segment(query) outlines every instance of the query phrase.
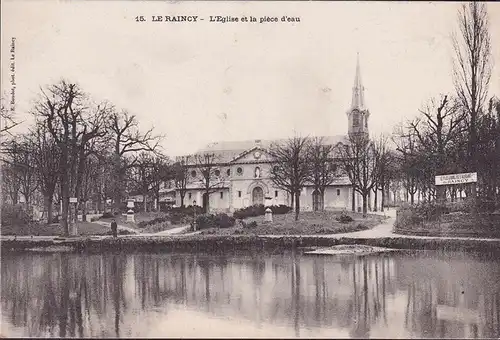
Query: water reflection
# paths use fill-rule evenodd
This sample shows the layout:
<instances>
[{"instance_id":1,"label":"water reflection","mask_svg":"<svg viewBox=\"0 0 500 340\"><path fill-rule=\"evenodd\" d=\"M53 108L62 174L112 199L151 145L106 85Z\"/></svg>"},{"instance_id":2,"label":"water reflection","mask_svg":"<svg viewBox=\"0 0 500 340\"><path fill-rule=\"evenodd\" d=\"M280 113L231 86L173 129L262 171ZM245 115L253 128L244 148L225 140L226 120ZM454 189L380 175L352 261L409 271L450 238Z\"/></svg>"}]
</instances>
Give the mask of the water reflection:
<instances>
[{"instance_id":1,"label":"water reflection","mask_svg":"<svg viewBox=\"0 0 500 340\"><path fill-rule=\"evenodd\" d=\"M3 255L1 265L1 282L2 334L28 336L77 337L205 336L324 337L500 337L500 267L495 260L475 259L462 255L445 256L434 253L430 255L398 255L350 258L289 256L219 257L187 255L161 255L157 254L84 256L65 254L46 255L42 254Z\"/></svg>"}]
</instances>

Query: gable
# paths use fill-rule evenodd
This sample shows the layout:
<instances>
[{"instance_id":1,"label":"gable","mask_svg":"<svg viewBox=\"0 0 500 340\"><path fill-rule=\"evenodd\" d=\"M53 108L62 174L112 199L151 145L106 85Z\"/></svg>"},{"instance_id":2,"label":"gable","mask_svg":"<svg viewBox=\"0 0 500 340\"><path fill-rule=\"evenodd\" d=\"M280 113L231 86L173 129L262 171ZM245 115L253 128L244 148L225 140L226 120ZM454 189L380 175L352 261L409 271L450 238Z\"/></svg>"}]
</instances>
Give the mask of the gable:
<instances>
[{"instance_id":1,"label":"gable","mask_svg":"<svg viewBox=\"0 0 500 340\"><path fill-rule=\"evenodd\" d=\"M243 152L242 153L231 160L230 163L234 164L241 163L265 162L268 162L272 160L271 156L264 148L258 147L254 147L250 149Z\"/></svg>"}]
</instances>

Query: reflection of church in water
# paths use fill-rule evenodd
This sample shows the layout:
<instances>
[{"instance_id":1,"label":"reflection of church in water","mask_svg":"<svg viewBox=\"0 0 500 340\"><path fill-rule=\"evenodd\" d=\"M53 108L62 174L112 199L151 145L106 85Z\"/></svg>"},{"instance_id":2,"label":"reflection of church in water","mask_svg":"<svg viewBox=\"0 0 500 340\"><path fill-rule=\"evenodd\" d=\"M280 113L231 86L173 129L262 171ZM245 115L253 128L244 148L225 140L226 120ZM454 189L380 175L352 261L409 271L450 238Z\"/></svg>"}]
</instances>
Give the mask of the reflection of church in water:
<instances>
[{"instance_id":1,"label":"reflection of church in water","mask_svg":"<svg viewBox=\"0 0 500 340\"><path fill-rule=\"evenodd\" d=\"M198 151L198 154L215 154L218 168L214 173L214 182L219 180L220 184L215 192L209 195L209 206L211 211L231 211L252 205L263 204L270 205L291 204L291 197L287 192L274 186L270 178L270 170L273 165L273 160L267 151L272 143L278 143L287 141L283 140L257 140L213 143L205 148ZM326 209L344 208L351 209L353 198L357 209L361 209L362 203L361 195L353 192L351 184L347 176L342 176L326 188L323 198L311 185L306 185L301 192L301 210L314 210L324 204ZM347 113L348 117L348 133L353 134L357 133L368 134L368 121L370 113L365 107L364 92L358 59L356 67L355 80L352 92L352 99L351 106ZM200 169L194 168L189 173L189 182L184 201L185 205L195 205L205 206L207 202L202 185ZM346 135L339 135L335 136L323 136L324 144L336 145L341 142L346 142ZM374 207L374 195L370 196L369 208ZM176 205L180 205L180 196L177 192L176 199Z\"/></svg>"}]
</instances>

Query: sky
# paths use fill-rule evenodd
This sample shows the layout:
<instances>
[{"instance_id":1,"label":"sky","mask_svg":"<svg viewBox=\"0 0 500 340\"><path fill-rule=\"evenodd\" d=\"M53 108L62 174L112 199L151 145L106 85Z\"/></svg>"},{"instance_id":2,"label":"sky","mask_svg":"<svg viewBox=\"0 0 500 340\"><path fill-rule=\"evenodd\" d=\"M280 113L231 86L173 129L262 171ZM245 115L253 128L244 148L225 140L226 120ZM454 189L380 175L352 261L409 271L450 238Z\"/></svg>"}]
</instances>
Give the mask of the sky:
<instances>
[{"instance_id":1,"label":"sky","mask_svg":"<svg viewBox=\"0 0 500 340\"><path fill-rule=\"evenodd\" d=\"M16 114L23 122L18 131L25 130L30 121L29 111L40 92L40 88L63 79L78 83L95 101L108 100L117 107L136 115L143 130L153 127L156 132L165 135L162 148L171 156L191 153L211 142L283 138L295 135L336 135L348 133L346 112L349 108L358 52L367 106L371 113L369 125L372 135L391 132L396 124L413 117L431 97L453 92L451 34L456 28L458 3L392 2L305 2L167 1L22 1L2 0L2 93L11 93L9 62L11 40L15 37ZM500 96L500 4L489 2L488 6L494 66L489 93ZM170 16L181 15L198 15L198 22L152 22L152 15ZM210 16L254 17L258 22L210 22ZM281 22L283 16L300 18L300 22ZM278 17L278 22L260 22L260 17ZM147 22L136 22L135 17L143 15Z\"/></svg>"}]
</instances>

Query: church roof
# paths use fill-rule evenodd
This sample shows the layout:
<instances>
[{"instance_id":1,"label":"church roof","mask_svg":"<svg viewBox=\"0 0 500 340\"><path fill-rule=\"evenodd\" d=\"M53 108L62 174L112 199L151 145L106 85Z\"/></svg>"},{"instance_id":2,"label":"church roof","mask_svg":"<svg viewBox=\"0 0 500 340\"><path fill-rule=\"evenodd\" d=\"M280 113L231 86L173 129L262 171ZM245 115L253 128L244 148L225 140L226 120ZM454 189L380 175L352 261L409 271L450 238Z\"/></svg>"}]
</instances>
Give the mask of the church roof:
<instances>
[{"instance_id":1,"label":"church roof","mask_svg":"<svg viewBox=\"0 0 500 340\"><path fill-rule=\"evenodd\" d=\"M256 140L234 141L221 141L210 144L196 152L196 154L213 153L217 155L219 163L228 163L235 159L247 151L257 147L268 150L273 143L277 143L277 144L286 142L289 139L276 139L272 140L254 139ZM323 138L324 143L328 145L333 145L346 140L346 135L336 135L334 136L319 136L319 138Z\"/></svg>"}]
</instances>

